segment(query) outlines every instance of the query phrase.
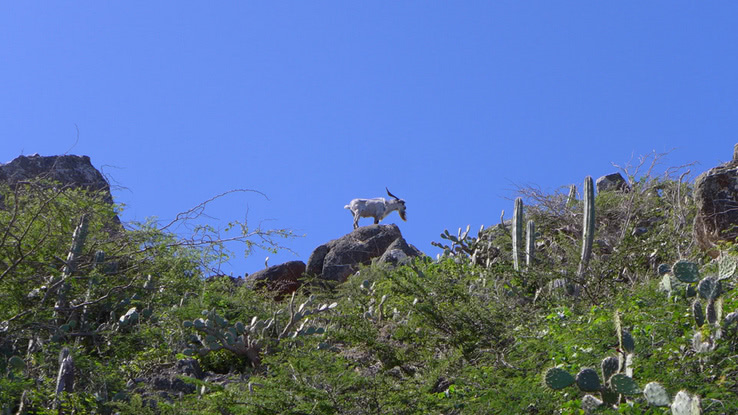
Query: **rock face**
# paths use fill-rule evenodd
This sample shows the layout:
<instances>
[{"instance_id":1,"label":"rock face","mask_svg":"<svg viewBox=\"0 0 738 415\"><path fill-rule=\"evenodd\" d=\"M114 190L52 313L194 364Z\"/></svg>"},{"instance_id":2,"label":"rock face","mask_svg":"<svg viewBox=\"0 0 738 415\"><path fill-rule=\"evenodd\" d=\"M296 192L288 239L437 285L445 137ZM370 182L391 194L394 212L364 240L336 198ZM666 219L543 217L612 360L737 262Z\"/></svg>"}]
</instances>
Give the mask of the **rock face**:
<instances>
[{"instance_id":1,"label":"rock face","mask_svg":"<svg viewBox=\"0 0 738 415\"><path fill-rule=\"evenodd\" d=\"M596 188L598 193L605 191L629 191L630 187L620 173L613 173L608 175L600 177L596 181Z\"/></svg>"},{"instance_id":2,"label":"rock face","mask_svg":"<svg viewBox=\"0 0 738 415\"><path fill-rule=\"evenodd\" d=\"M380 258L378 262L381 263L386 263L397 266L409 262L413 257L425 255L421 251L406 242L404 238L400 237L393 242L385 251Z\"/></svg>"},{"instance_id":3,"label":"rock face","mask_svg":"<svg viewBox=\"0 0 738 415\"><path fill-rule=\"evenodd\" d=\"M20 156L8 163L0 165L0 183L6 183L12 187L19 182L39 178L47 178L75 188L84 188L95 191L102 191L105 201L109 203L113 202L108 182L100 172L93 166L88 156L65 155L59 156L42 156L36 154L29 156Z\"/></svg>"},{"instance_id":4,"label":"rock face","mask_svg":"<svg viewBox=\"0 0 738 415\"><path fill-rule=\"evenodd\" d=\"M738 234L738 143L734 151L734 159L730 162L711 169L697 177L694 186L694 195L697 208L697 213L694 224L694 236L700 247L705 250L713 250L717 243L721 241L734 241Z\"/></svg>"},{"instance_id":5,"label":"rock face","mask_svg":"<svg viewBox=\"0 0 738 415\"><path fill-rule=\"evenodd\" d=\"M271 292L277 293L278 296L283 296L294 292L300 285L299 279L304 273L306 269L305 263L301 261L291 261L283 264L273 266L253 273L249 275L245 278L247 284L255 288L265 287Z\"/></svg>"},{"instance_id":6,"label":"rock face","mask_svg":"<svg viewBox=\"0 0 738 415\"><path fill-rule=\"evenodd\" d=\"M398 227L394 224L388 225L376 224L358 228L352 232L338 239L331 241L316 248L308 259L306 273L327 280L343 282L363 264L369 264L373 258L378 258L383 262L387 262L395 264L408 260L410 257L423 255L421 251L409 244L404 240Z\"/></svg>"}]
</instances>

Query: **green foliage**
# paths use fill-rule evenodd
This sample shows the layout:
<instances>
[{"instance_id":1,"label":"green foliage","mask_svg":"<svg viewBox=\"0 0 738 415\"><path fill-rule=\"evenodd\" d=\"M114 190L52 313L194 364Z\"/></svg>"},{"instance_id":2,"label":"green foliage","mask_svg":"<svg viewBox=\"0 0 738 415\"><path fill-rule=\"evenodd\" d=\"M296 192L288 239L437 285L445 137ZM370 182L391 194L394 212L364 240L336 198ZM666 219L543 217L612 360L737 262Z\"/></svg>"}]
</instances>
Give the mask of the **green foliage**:
<instances>
[{"instance_id":1,"label":"green foliage","mask_svg":"<svg viewBox=\"0 0 738 415\"><path fill-rule=\"evenodd\" d=\"M184 349L183 354L191 356L197 354L203 356L209 353L223 349L230 351L238 356L247 358L251 365L257 368L260 364L262 351L266 345L273 347L273 343L288 337L295 338L299 336L320 335L324 334L326 327L320 326L308 325L308 316L326 312L336 307L338 303L326 304L321 304L313 308L309 307L314 299L313 295L295 309L294 305L295 293L293 293L289 303L284 309L278 309L269 319L260 319L255 315L247 325L240 321L234 324L222 317L214 310L203 310L202 314L207 318L198 318L192 321L186 320L183 324L183 328L193 328L199 333L192 338L188 348Z\"/></svg>"},{"instance_id":2,"label":"green foliage","mask_svg":"<svg viewBox=\"0 0 738 415\"><path fill-rule=\"evenodd\" d=\"M379 414L580 413L661 414L703 407L704 414L738 413L738 364L734 358L738 345L738 302L735 278L738 248L728 243L714 262L691 249L691 226L694 210L689 185L666 176L657 178L628 175L631 192L602 192L587 205L587 188L580 202L568 197L572 189L548 195L534 189L520 192L526 204L526 220L536 226L528 232L527 252L535 254L535 266L515 271L511 223L484 228L474 237L467 230L441 234L443 254L437 262L426 258L396 269L373 264L338 286L307 285L293 296L280 300L222 278L203 279L209 269L227 256L221 244L203 245L196 242L213 230L198 227L196 237L184 240L151 221L122 230L113 219L118 209L85 192L30 185L21 192L3 191L10 210L0 210L0 229L10 229L0 243L0 409L14 413L23 402L29 413L51 413L60 350L66 346L74 357L76 369L75 391L59 400L66 413ZM175 366L186 350L210 376L207 380L187 379L197 387L197 393L161 395L144 381ZM597 230L586 269L580 273L583 249L590 234L585 228ZM87 238L73 237L83 217L88 221ZM583 221L590 206L596 207L597 216ZM696 310L702 313L704 322L695 329Z\"/></svg>"}]
</instances>

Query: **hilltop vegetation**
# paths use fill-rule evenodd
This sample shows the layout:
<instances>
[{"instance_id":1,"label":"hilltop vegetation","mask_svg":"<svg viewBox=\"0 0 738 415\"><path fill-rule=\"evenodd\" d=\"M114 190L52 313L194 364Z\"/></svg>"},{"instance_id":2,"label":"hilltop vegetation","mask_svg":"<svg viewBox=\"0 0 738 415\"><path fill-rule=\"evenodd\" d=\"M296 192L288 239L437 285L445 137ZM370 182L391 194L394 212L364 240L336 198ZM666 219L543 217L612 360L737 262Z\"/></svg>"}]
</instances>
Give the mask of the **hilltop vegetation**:
<instances>
[{"instance_id":1,"label":"hilltop vegetation","mask_svg":"<svg viewBox=\"0 0 738 415\"><path fill-rule=\"evenodd\" d=\"M114 219L119 210L95 194L38 181L1 189L0 228L0 410L4 413L430 414L577 414L602 399L596 413L666 414L672 409L648 403L641 390L657 381L674 401L679 390L699 399L703 414L738 413L735 314L738 304L735 280L738 247L728 242L710 256L696 248L691 234L695 211L691 184L682 181L679 170L655 178L649 173L628 175L630 190L600 192L591 202L566 191L548 194L536 189L521 189L520 216L478 232L444 232L437 245L446 249L440 259L421 258L403 267L367 266L340 285L308 278L295 294L284 298L235 284L228 278L205 279L207 270L228 254L208 229L198 229L196 238L184 240L150 222L119 229ZM249 245L255 236L278 237L286 233L256 234L244 227L241 241ZM585 211L594 208L594 234L587 235ZM523 229L530 219L533 223L528 250ZM590 236L590 248L581 248Z\"/></svg>"}]
</instances>

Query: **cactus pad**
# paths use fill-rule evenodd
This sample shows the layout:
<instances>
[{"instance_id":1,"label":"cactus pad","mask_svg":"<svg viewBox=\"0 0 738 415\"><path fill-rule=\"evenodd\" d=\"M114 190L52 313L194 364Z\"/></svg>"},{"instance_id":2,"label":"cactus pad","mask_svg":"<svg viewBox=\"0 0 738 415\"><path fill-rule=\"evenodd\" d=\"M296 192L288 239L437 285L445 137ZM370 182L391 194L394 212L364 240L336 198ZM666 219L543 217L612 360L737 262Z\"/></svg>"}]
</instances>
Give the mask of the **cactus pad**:
<instances>
[{"instance_id":1,"label":"cactus pad","mask_svg":"<svg viewBox=\"0 0 738 415\"><path fill-rule=\"evenodd\" d=\"M572 385L575 381L574 377L566 371L560 368L555 367L550 369L546 372L544 380L546 385L550 388L556 390L562 389Z\"/></svg>"},{"instance_id":2,"label":"cactus pad","mask_svg":"<svg viewBox=\"0 0 738 415\"><path fill-rule=\"evenodd\" d=\"M722 255L718 261L719 275L718 277L720 280L730 278L735 274L738 263L735 256L727 255Z\"/></svg>"},{"instance_id":3,"label":"cactus pad","mask_svg":"<svg viewBox=\"0 0 738 415\"><path fill-rule=\"evenodd\" d=\"M713 300L718 297L721 293L721 286L720 282L713 277L706 277L700 281L697 287L697 290L700 296L701 297L706 300Z\"/></svg>"},{"instance_id":4,"label":"cactus pad","mask_svg":"<svg viewBox=\"0 0 738 415\"><path fill-rule=\"evenodd\" d=\"M604 359L601 364L601 368L603 377L605 383L609 382L610 378L620 370L620 360L616 357L611 356Z\"/></svg>"},{"instance_id":5,"label":"cactus pad","mask_svg":"<svg viewBox=\"0 0 738 415\"><path fill-rule=\"evenodd\" d=\"M657 382L650 382L645 386L644 391L644 396L650 406L656 406L658 407L669 406L670 402L669 396L666 390L662 385Z\"/></svg>"},{"instance_id":6,"label":"cactus pad","mask_svg":"<svg viewBox=\"0 0 738 415\"><path fill-rule=\"evenodd\" d=\"M603 388L600 393L601 397L603 401L606 405L611 406L616 405L621 395L615 392L609 388Z\"/></svg>"},{"instance_id":7,"label":"cactus pad","mask_svg":"<svg viewBox=\"0 0 738 415\"><path fill-rule=\"evenodd\" d=\"M660 264L657 269L657 272L660 276L668 273L671 271L671 267L667 264Z\"/></svg>"},{"instance_id":8,"label":"cactus pad","mask_svg":"<svg viewBox=\"0 0 738 415\"><path fill-rule=\"evenodd\" d=\"M717 300L713 300L709 301L706 307L706 317L709 324L714 325L719 324L720 318L722 314L722 303L721 298Z\"/></svg>"},{"instance_id":9,"label":"cactus pad","mask_svg":"<svg viewBox=\"0 0 738 415\"><path fill-rule=\"evenodd\" d=\"M627 330L622 330L622 341L621 346L625 351L629 353L633 353L635 349L635 342L633 337L629 331Z\"/></svg>"},{"instance_id":10,"label":"cactus pad","mask_svg":"<svg viewBox=\"0 0 738 415\"><path fill-rule=\"evenodd\" d=\"M623 395L630 396L640 394L641 390L636 383L632 378L621 373L613 375L610 381L612 389L616 392Z\"/></svg>"},{"instance_id":11,"label":"cactus pad","mask_svg":"<svg viewBox=\"0 0 738 415\"><path fill-rule=\"evenodd\" d=\"M699 415L701 412L700 403L700 399L696 396L691 396L685 391L679 391L675 397L674 401L671 405L671 410L673 415Z\"/></svg>"},{"instance_id":12,"label":"cactus pad","mask_svg":"<svg viewBox=\"0 0 738 415\"><path fill-rule=\"evenodd\" d=\"M705 315L702 306L701 302L697 299L692 303L692 311L697 327L703 327L705 320Z\"/></svg>"},{"instance_id":13,"label":"cactus pad","mask_svg":"<svg viewBox=\"0 0 738 415\"><path fill-rule=\"evenodd\" d=\"M603 401L599 399L592 395L587 394L583 397L581 402L581 406L585 413L585 414L589 414L593 412L599 408L603 403Z\"/></svg>"},{"instance_id":14,"label":"cactus pad","mask_svg":"<svg viewBox=\"0 0 738 415\"><path fill-rule=\"evenodd\" d=\"M688 283L693 283L699 281L699 273L698 266L696 263L684 260L679 260L673 265L672 270L676 278L683 282Z\"/></svg>"},{"instance_id":15,"label":"cactus pad","mask_svg":"<svg viewBox=\"0 0 738 415\"><path fill-rule=\"evenodd\" d=\"M578 373L576 377L576 382L579 389L585 392L597 392L601 390L601 383L596 371L590 368L585 368Z\"/></svg>"}]
</instances>

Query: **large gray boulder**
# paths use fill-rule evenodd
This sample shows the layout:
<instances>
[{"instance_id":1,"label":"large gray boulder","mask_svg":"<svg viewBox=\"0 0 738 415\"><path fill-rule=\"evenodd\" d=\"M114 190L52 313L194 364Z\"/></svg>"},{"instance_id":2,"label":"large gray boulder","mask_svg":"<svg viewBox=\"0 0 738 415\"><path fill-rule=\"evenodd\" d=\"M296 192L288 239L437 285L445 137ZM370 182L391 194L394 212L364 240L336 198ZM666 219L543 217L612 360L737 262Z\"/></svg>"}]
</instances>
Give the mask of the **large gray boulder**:
<instances>
[{"instance_id":1,"label":"large gray boulder","mask_svg":"<svg viewBox=\"0 0 738 415\"><path fill-rule=\"evenodd\" d=\"M423 253L405 241L397 225L374 224L356 229L350 233L338 239L331 241L316 248L311 255L307 263L306 273L325 280L343 282L361 266L371 263L372 259L377 258L381 261L395 264L406 261L415 256L421 256Z\"/></svg>"},{"instance_id":2,"label":"large gray boulder","mask_svg":"<svg viewBox=\"0 0 738 415\"><path fill-rule=\"evenodd\" d=\"M92 164L88 156L67 155L55 156L42 156L36 154L29 156L20 156L5 164L0 164L0 184L6 184L13 187L19 182L40 178L51 179L74 188L82 188L94 191L100 191L105 201L109 203L113 202L109 184L105 178Z\"/></svg>"},{"instance_id":3,"label":"large gray boulder","mask_svg":"<svg viewBox=\"0 0 738 415\"><path fill-rule=\"evenodd\" d=\"M621 191L626 192L630 190L630 187L626 181L619 172L609 174L598 178L596 181L596 188L598 193L605 191Z\"/></svg>"},{"instance_id":4,"label":"large gray boulder","mask_svg":"<svg viewBox=\"0 0 738 415\"><path fill-rule=\"evenodd\" d=\"M694 196L697 207L697 212L694 223L694 235L698 244L702 249L710 251L714 250L716 244L722 241L734 241L738 235L738 143L734 150L734 157L732 161L713 168L697 177L694 186Z\"/></svg>"}]
</instances>

